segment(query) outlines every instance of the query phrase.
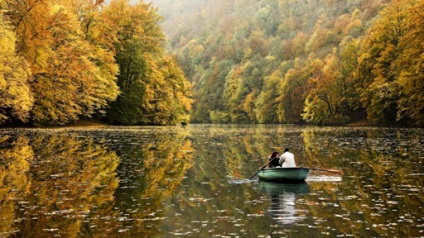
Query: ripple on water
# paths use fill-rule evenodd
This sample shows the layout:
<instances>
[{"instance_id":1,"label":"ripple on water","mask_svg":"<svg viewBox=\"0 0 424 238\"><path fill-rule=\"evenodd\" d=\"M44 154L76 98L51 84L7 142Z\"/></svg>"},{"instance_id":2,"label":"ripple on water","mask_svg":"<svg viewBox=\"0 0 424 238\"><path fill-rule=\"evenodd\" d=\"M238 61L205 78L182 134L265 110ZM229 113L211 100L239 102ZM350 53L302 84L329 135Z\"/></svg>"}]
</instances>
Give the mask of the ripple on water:
<instances>
[{"instance_id":1,"label":"ripple on water","mask_svg":"<svg viewBox=\"0 0 424 238\"><path fill-rule=\"evenodd\" d=\"M307 182L321 182L325 181L332 182L340 182L342 181L342 177L338 176L327 176L323 175L317 176L313 175L315 176L308 176L306 179Z\"/></svg>"},{"instance_id":2,"label":"ripple on water","mask_svg":"<svg viewBox=\"0 0 424 238\"><path fill-rule=\"evenodd\" d=\"M257 182L257 180L243 179L234 179L227 181L231 184L245 184Z\"/></svg>"}]
</instances>

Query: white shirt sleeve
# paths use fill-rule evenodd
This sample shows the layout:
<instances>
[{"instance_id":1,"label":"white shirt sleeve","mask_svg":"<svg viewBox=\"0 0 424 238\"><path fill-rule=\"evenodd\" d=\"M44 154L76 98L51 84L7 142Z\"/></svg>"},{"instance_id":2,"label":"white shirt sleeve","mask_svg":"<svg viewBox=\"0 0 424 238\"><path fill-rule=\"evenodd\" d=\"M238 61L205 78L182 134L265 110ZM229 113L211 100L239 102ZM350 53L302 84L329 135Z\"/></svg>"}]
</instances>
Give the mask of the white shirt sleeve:
<instances>
[{"instance_id":1,"label":"white shirt sleeve","mask_svg":"<svg viewBox=\"0 0 424 238\"><path fill-rule=\"evenodd\" d=\"M282 164L282 167L296 167L295 158L294 160L294 155L290 152L285 152L280 158L280 159L279 163Z\"/></svg>"}]
</instances>

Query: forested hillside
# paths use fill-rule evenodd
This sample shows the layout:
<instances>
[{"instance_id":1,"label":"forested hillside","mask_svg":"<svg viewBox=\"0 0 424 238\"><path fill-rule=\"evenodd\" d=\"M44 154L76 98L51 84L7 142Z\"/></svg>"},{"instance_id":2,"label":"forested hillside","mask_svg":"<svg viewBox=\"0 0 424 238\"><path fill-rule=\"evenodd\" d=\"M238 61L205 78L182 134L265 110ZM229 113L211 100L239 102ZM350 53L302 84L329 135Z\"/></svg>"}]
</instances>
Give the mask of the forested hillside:
<instances>
[{"instance_id":1,"label":"forested hillside","mask_svg":"<svg viewBox=\"0 0 424 238\"><path fill-rule=\"evenodd\" d=\"M137 4L130 4L125 0L110 0L107 5L103 0L0 0L0 125L16 125L21 123L40 125L62 125L74 122L82 118L95 117L112 124L152 124L159 125L172 124L189 120L189 112L191 108L191 86L173 58L164 51L164 36L158 22L162 19L151 6L142 2Z\"/></svg>"},{"instance_id":2,"label":"forested hillside","mask_svg":"<svg viewBox=\"0 0 424 238\"><path fill-rule=\"evenodd\" d=\"M377 125L399 125L424 126L424 71L423 67L424 53L424 0L355 0L351 1L323 0L152 0L165 20L162 25L169 40L169 47L175 54L186 75L193 84L194 106L191 118L193 122L234 123L294 123L339 124L365 120Z\"/></svg>"}]
</instances>

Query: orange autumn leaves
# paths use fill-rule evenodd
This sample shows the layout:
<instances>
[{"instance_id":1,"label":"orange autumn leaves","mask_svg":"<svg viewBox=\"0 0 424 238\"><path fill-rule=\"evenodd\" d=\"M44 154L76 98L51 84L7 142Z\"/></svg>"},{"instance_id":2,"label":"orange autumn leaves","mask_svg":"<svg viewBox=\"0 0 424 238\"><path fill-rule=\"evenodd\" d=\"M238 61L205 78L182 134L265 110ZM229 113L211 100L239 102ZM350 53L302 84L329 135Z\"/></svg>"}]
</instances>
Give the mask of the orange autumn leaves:
<instances>
[{"instance_id":1,"label":"orange autumn leaves","mask_svg":"<svg viewBox=\"0 0 424 238\"><path fill-rule=\"evenodd\" d=\"M16 1L2 0L1 5L1 31L8 36L0 39L2 45L0 67L0 94L5 95L0 100L0 124L12 124L16 122L28 122L38 125L59 125L68 124L77 120L82 117L87 117L105 115L112 102L117 100L119 96L123 94L120 81L127 81L131 75L119 75L123 68L128 68L132 62L120 62L117 58L117 53L125 47L120 40L123 34L127 34L123 29L134 27L132 22L116 20L113 15L105 13L119 12L118 18L126 19L128 11L123 11L111 8L120 6L134 12L146 11L151 15L156 14L150 6L143 3L133 6L124 1L112 1L111 5L106 5L101 1L80 0L76 1L60 0L49 1L43 0L34 0ZM154 36L157 32L140 31L130 36L128 40L136 41L157 40ZM160 122L167 125L187 116L191 101L187 99L178 101L188 103L183 111L175 116L175 121L165 119ZM166 57L161 42L157 42L157 48L151 51L159 52L154 60L159 61ZM141 99L151 94L145 92L146 87L131 89L133 94L141 95ZM150 50L149 46L143 48L136 44L135 49L142 54ZM138 80L144 81L147 86L154 84L154 80L147 81L145 73ZM136 19L139 28L152 26L143 26L147 19ZM156 61L148 62L139 71L144 72ZM128 102L143 108L142 100L136 100ZM188 97L190 85L186 89L181 98ZM138 17L150 17L146 14L132 15ZM150 124L155 122L148 119L144 121ZM164 81L164 89L169 85ZM184 75L179 79L185 81ZM161 29L156 25L157 31Z\"/></svg>"}]
</instances>

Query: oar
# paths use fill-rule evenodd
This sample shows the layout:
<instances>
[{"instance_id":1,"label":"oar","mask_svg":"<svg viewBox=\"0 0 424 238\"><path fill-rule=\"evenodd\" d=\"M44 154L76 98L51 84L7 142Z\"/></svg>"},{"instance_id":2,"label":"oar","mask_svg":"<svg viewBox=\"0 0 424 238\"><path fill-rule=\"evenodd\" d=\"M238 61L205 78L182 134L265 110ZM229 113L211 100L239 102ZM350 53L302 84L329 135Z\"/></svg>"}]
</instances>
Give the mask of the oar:
<instances>
[{"instance_id":1,"label":"oar","mask_svg":"<svg viewBox=\"0 0 424 238\"><path fill-rule=\"evenodd\" d=\"M327 172L341 174L339 175L343 174L343 171L342 170L328 169L313 168L309 168L310 170L323 171Z\"/></svg>"},{"instance_id":2,"label":"oar","mask_svg":"<svg viewBox=\"0 0 424 238\"><path fill-rule=\"evenodd\" d=\"M273 159L268 162L268 163L261 167L261 169L259 170L253 175L249 178L249 180L256 176L258 173L271 163L274 159L278 158L279 157L274 157Z\"/></svg>"}]
</instances>

